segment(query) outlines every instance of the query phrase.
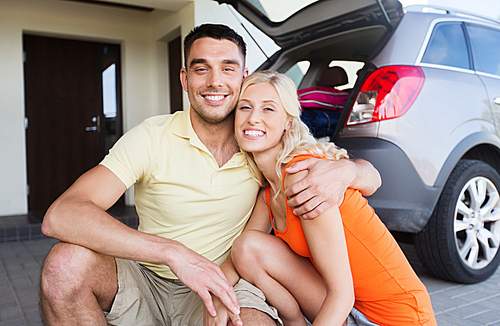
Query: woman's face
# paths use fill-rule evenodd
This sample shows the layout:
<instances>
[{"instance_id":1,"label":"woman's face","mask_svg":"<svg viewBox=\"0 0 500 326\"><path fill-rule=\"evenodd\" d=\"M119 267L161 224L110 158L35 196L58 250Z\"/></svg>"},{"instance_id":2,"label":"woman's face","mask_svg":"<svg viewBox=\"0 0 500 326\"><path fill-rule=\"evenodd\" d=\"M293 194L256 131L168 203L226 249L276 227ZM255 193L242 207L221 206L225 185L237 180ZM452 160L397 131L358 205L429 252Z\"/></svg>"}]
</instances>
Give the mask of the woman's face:
<instances>
[{"instance_id":1,"label":"woman's face","mask_svg":"<svg viewBox=\"0 0 500 326\"><path fill-rule=\"evenodd\" d=\"M280 142L289 119L278 94L273 85L266 83L250 85L241 95L237 107L235 117L235 131L236 137L241 148L248 152L264 152L277 146Z\"/></svg>"}]
</instances>

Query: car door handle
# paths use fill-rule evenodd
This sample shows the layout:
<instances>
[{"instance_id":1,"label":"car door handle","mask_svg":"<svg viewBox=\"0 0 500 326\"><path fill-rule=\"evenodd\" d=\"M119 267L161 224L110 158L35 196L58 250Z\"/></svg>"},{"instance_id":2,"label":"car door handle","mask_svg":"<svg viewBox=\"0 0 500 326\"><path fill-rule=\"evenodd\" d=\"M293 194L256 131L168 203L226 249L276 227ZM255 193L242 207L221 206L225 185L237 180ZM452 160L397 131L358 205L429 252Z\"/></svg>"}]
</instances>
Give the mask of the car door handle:
<instances>
[{"instance_id":1,"label":"car door handle","mask_svg":"<svg viewBox=\"0 0 500 326\"><path fill-rule=\"evenodd\" d=\"M498 105L500 105L500 97L495 97L497 98L494 98L493 102Z\"/></svg>"},{"instance_id":2,"label":"car door handle","mask_svg":"<svg viewBox=\"0 0 500 326\"><path fill-rule=\"evenodd\" d=\"M86 132L97 131L97 126L94 126L90 127L86 127L85 130Z\"/></svg>"}]
</instances>

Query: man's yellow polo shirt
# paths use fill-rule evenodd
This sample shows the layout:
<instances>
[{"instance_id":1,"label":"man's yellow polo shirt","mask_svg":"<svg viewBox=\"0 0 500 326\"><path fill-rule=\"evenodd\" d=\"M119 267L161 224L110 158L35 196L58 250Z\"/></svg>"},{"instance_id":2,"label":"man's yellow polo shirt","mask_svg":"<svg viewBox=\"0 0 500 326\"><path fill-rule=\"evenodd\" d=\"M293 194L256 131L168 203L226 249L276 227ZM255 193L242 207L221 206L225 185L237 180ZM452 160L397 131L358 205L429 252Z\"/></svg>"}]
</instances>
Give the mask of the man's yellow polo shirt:
<instances>
[{"instance_id":1,"label":"man's yellow polo shirt","mask_svg":"<svg viewBox=\"0 0 500 326\"><path fill-rule=\"evenodd\" d=\"M135 183L135 203L139 218L139 230L148 233L178 241L198 253L220 265L227 256L234 240L242 231L251 213L259 186L253 178L242 153L235 154L225 165L220 168L211 153L202 143L192 128L189 111L184 111L169 115L157 116L148 119L125 134L114 146L101 163L109 169L128 187ZM161 276L168 278L177 278L166 265L141 263Z\"/></svg>"}]
</instances>

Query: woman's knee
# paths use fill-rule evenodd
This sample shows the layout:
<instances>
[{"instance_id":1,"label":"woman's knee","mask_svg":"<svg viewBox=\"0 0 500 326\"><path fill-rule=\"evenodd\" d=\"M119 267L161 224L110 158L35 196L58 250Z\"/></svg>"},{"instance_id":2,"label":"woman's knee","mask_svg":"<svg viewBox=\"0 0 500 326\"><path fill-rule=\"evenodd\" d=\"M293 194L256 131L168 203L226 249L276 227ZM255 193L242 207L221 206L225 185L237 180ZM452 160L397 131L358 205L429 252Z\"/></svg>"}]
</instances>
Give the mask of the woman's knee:
<instances>
[{"instance_id":1,"label":"woman's knee","mask_svg":"<svg viewBox=\"0 0 500 326\"><path fill-rule=\"evenodd\" d=\"M270 242L269 240L272 240L273 236L259 231L247 231L241 235L234 241L232 251L232 257L233 263L237 269L239 268L247 270L250 267L258 267L260 261L265 258L265 253L271 249Z\"/></svg>"}]
</instances>

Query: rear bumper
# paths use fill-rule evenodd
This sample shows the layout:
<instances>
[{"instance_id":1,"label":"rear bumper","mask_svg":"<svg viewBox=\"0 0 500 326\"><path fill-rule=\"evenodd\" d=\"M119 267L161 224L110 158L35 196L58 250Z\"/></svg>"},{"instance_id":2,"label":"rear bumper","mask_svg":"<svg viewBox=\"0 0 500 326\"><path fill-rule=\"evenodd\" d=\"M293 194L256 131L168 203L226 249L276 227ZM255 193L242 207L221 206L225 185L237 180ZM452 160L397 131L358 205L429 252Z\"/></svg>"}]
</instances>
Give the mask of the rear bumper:
<instances>
[{"instance_id":1,"label":"rear bumper","mask_svg":"<svg viewBox=\"0 0 500 326\"><path fill-rule=\"evenodd\" d=\"M390 230L404 232L417 233L426 225L439 198L442 188L429 187L424 184L409 159L399 147L387 141L374 138L341 138L337 141L337 145L348 150L350 156L354 158L361 158L370 162L380 173L382 180L382 186L371 196L367 198L369 203Z\"/></svg>"}]
</instances>

